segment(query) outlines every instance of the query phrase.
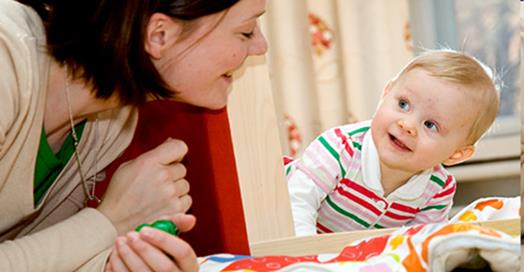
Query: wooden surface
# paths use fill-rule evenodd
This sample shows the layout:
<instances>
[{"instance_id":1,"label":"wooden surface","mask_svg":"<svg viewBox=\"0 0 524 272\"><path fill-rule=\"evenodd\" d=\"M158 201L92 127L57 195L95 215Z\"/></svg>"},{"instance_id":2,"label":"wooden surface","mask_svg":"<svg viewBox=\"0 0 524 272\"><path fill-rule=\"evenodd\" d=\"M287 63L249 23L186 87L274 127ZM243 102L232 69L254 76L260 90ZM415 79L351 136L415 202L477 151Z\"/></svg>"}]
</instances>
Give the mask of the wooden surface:
<instances>
[{"instance_id":1,"label":"wooden surface","mask_svg":"<svg viewBox=\"0 0 524 272\"><path fill-rule=\"evenodd\" d=\"M267 66L263 57L251 57L245 64L246 69L235 75L235 80L228 104L228 111L236 163L249 242L250 244L294 235L290 204L284 172L278 125L272 94Z\"/></svg>"},{"instance_id":2,"label":"wooden surface","mask_svg":"<svg viewBox=\"0 0 524 272\"><path fill-rule=\"evenodd\" d=\"M280 255L299 256L327 253L338 253L347 245L352 242L360 239L387 234L397 230L397 228L389 228L391 229L370 230L334 233L330 234L325 234L314 236L296 237L286 238L256 243L251 245L251 254L255 256ZM499 220L480 222L476 222L475 224L494 228L514 236L520 235L520 219L508 219L506 220Z\"/></svg>"}]
</instances>

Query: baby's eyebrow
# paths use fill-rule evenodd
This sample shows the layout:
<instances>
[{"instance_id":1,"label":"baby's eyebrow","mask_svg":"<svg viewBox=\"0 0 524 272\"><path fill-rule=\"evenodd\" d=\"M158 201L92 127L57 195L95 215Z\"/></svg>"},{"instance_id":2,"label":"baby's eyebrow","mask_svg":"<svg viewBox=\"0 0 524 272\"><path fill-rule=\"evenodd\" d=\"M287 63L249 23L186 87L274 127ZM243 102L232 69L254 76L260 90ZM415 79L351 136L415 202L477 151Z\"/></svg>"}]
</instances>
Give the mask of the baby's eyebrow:
<instances>
[{"instance_id":1,"label":"baby's eyebrow","mask_svg":"<svg viewBox=\"0 0 524 272\"><path fill-rule=\"evenodd\" d=\"M404 88L407 93L416 97L417 96L415 91L414 91L409 87L405 86L407 87Z\"/></svg>"}]
</instances>

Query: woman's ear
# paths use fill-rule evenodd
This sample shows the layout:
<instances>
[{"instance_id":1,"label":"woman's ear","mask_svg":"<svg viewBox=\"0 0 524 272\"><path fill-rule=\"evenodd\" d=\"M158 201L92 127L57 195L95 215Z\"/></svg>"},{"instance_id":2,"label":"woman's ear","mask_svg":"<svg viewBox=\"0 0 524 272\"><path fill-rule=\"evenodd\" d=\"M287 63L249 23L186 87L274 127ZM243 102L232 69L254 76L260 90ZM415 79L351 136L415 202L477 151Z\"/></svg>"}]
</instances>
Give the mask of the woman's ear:
<instances>
[{"instance_id":1,"label":"woman's ear","mask_svg":"<svg viewBox=\"0 0 524 272\"><path fill-rule=\"evenodd\" d=\"M447 160L443 162L444 165L449 166L457 164L467 160L472 157L475 151L475 146L472 145L468 146L462 147L455 151Z\"/></svg>"},{"instance_id":2,"label":"woman's ear","mask_svg":"<svg viewBox=\"0 0 524 272\"><path fill-rule=\"evenodd\" d=\"M160 59L165 49L169 47L173 42L177 40L181 32L182 28L181 24L175 21L170 17L162 13L154 13L150 18L146 29L145 44L145 49L153 59Z\"/></svg>"}]
</instances>

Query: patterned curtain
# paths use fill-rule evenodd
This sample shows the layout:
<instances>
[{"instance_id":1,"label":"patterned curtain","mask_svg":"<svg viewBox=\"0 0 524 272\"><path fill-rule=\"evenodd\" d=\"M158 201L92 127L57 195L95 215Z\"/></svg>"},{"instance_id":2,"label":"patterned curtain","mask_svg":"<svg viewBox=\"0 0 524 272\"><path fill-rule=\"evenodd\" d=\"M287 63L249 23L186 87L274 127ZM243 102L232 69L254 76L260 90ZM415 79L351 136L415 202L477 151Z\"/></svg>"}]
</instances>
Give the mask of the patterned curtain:
<instances>
[{"instance_id":1,"label":"patterned curtain","mask_svg":"<svg viewBox=\"0 0 524 272\"><path fill-rule=\"evenodd\" d=\"M264 26L269 45L268 55L271 79L281 122L284 129L284 153L293 156L299 155L303 148L324 130L334 126L371 118L381 95L384 86L408 61L413 56L409 28L407 0L306 0L268 0L267 19Z\"/></svg>"}]
</instances>

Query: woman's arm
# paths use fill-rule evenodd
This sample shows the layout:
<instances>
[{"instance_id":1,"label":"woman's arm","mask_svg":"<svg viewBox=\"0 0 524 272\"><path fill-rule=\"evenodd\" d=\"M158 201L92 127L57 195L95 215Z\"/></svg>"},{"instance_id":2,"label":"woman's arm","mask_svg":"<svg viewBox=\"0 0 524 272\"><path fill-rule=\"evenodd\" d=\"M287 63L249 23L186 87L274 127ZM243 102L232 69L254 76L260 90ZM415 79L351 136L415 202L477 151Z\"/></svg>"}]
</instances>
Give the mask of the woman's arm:
<instances>
[{"instance_id":1,"label":"woman's arm","mask_svg":"<svg viewBox=\"0 0 524 272\"><path fill-rule=\"evenodd\" d=\"M112 224L106 217L96 210L91 208L86 208L69 218L44 230L13 240L5 241L0 244L0 271L73 271L99 253L105 248L109 248L116 237L116 232Z\"/></svg>"}]
</instances>

